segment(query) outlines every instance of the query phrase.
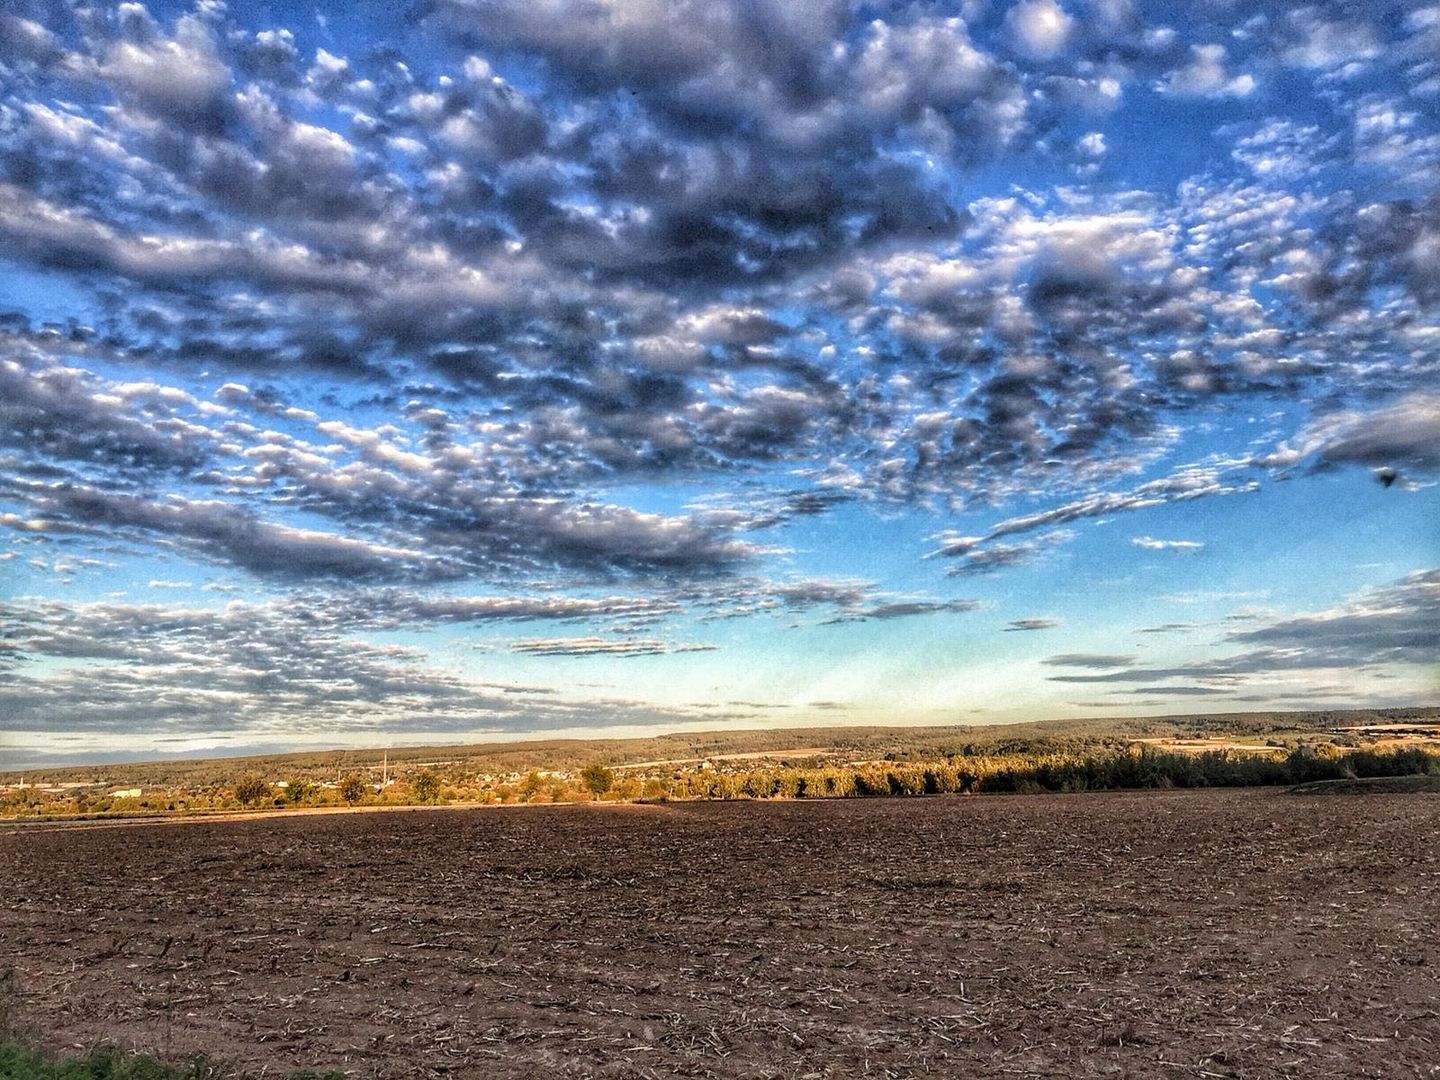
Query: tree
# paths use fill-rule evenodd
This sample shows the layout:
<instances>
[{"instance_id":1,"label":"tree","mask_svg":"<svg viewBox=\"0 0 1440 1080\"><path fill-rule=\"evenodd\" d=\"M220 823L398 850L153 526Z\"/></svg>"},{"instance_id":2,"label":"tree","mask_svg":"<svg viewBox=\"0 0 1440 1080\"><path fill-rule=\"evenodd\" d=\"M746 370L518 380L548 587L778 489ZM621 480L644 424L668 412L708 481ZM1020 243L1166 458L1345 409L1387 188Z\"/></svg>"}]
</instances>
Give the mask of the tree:
<instances>
[{"instance_id":1,"label":"tree","mask_svg":"<svg viewBox=\"0 0 1440 1080\"><path fill-rule=\"evenodd\" d=\"M285 794L288 800L292 803L298 804L304 801L312 793L314 785L309 780L299 777L292 777L288 782Z\"/></svg>"},{"instance_id":2,"label":"tree","mask_svg":"<svg viewBox=\"0 0 1440 1080\"><path fill-rule=\"evenodd\" d=\"M581 780L587 790L597 797L602 795L611 790L614 784L614 774L612 770L597 761L585 767L581 773Z\"/></svg>"},{"instance_id":3,"label":"tree","mask_svg":"<svg viewBox=\"0 0 1440 1080\"><path fill-rule=\"evenodd\" d=\"M254 773L246 773L240 777L236 783L234 793L237 800L243 804L249 805L257 803L272 797L271 786L261 777Z\"/></svg>"},{"instance_id":4,"label":"tree","mask_svg":"<svg viewBox=\"0 0 1440 1080\"><path fill-rule=\"evenodd\" d=\"M527 802L533 800L543 787L543 780L537 771L532 770L522 780L520 786L520 795L523 801Z\"/></svg>"},{"instance_id":5,"label":"tree","mask_svg":"<svg viewBox=\"0 0 1440 1080\"><path fill-rule=\"evenodd\" d=\"M437 775L428 769L415 776L411 783L411 789L416 800L421 803L432 804L438 800L440 789L440 781Z\"/></svg>"},{"instance_id":6,"label":"tree","mask_svg":"<svg viewBox=\"0 0 1440 1080\"><path fill-rule=\"evenodd\" d=\"M341 782L339 790L342 797L349 805L354 806L364 798L369 786L359 773L350 773Z\"/></svg>"}]
</instances>

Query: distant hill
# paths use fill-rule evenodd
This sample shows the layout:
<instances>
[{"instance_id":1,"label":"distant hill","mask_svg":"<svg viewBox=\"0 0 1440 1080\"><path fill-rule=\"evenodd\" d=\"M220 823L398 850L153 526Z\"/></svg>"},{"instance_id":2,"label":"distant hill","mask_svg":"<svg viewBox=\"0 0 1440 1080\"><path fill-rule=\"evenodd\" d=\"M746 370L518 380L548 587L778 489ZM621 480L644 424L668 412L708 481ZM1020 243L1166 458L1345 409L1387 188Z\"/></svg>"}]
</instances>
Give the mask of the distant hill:
<instances>
[{"instance_id":1,"label":"distant hill","mask_svg":"<svg viewBox=\"0 0 1440 1080\"><path fill-rule=\"evenodd\" d=\"M960 725L913 727L827 727L689 732L625 739L549 739L463 745L336 750L194 760L173 760L26 770L51 782L88 781L123 786L201 787L228 782L241 772L322 779L358 769L379 769L383 755L394 772L425 765L461 766L468 772L504 774L533 770L575 770L595 761L613 766L656 761L687 761L743 754L813 757L818 747L826 753L889 760L932 759L966 753L1014 754L1091 749L1121 745L1137 739L1229 737L1238 740L1295 737L1370 725L1440 724L1440 706L1370 710L1220 713L1138 718L1075 718L990 726ZM0 783L18 773L0 773Z\"/></svg>"}]
</instances>

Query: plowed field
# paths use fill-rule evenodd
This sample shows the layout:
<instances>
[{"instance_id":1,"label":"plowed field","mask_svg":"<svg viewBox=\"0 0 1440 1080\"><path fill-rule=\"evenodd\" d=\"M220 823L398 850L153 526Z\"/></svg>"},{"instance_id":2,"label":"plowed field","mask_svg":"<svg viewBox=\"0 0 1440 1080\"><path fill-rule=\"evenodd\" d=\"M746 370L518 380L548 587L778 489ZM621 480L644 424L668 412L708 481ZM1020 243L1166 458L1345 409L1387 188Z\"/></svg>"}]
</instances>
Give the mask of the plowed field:
<instances>
[{"instance_id":1,"label":"plowed field","mask_svg":"<svg viewBox=\"0 0 1440 1080\"><path fill-rule=\"evenodd\" d=\"M1264 790L1019 797L531 808L320 815L98 827L0 826L0 965L15 964L12 1022L26 1038L58 1052L106 1041L180 1057L199 1051L251 1075L303 1067L339 1067L358 1077L908 1077L915 1076L1440 1078L1440 796L1295 797Z\"/></svg>"}]
</instances>

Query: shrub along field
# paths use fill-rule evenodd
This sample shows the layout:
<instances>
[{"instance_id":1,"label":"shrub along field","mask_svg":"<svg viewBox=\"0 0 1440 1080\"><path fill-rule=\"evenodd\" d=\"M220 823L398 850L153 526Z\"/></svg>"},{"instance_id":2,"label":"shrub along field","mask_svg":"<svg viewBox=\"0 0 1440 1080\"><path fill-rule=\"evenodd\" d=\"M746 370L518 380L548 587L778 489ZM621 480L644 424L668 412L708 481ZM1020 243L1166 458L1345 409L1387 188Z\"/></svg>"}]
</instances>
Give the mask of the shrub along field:
<instances>
[{"instance_id":1,"label":"shrub along field","mask_svg":"<svg viewBox=\"0 0 1440 1080\"><path fill-rule=\"evenodd\" d=\"M1074 792L1161 788L1287 786L1318 781L1377 777L1440 775L1440 742L1383 749L1349 748L1329 742L1304 743L1289 750L1261 745L1243 750L1174 751L1139 742L1065 752L1044 740L998 753L969 748L949 757L926 760L837 761L834 753L810 753L807 758L770 760L752 758L613 768L595 761L576 771L531 771L521 775L475 775L458 767L413 769L388 784L355 770L325 784L296 774L277 782L247 771L228 785L119 795L102 791L43 792L34 788L14 788L0 798L0 811L20 817L114 816L316 807L507 803L554 803L593 800L623 801L689 799L818 799L959 794Z\"/></svg>"},{"instance_id":2,"label":"shrub along field","mask_svg":"<svg viewBox=\"0 0 1440 1080\"><path fill-rule=\"evenodd\" d=\"M858 762L931 763L962 757L1106 757L1142 741L1164 750L1167 740L1204 750L1206 743L1258 753L1287 751L1304 745L1356 748L1398 738L1427 742L1440 751L1440 707L1188 715L1167 717L1062 719L1019 724L910 727L844 727L686 732L631 739L539 740L465 745L293 753L235 758L184 759L0 773L0 798L19 782L44 783L74 799L80 793L96 808L108 799L128 808L164 809L168 803L241 805L236 787L249 776L269 786L248 791L251 803L344 802L339 787L351 777L372 787L392 779L399 788L427 772L448 788L492 789L494 798L546 798L556 784L583 791L580 772L593 763L616 770L616 789L624 798L642 794L646 779L672 780L709 760L716 772L742 771L758 763L847 764ZM27 799L40 800L43 795L33 789ZM503 797L498 788L516 789Z\"/></svg>"}]
</instances>

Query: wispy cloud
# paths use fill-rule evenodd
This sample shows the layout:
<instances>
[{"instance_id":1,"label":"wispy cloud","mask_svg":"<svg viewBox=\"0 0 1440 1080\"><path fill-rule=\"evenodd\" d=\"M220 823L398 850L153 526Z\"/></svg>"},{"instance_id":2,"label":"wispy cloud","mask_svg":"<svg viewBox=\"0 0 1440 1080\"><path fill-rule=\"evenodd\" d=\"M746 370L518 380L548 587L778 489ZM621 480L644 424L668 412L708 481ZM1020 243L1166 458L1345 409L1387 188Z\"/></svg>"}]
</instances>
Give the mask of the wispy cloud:
<instances>
[{"instance_id":1,"label":"wispy cloud","mask_svg":"<svg viewBox=\"0 0 1440 1080\"><path fill-rule=\"evenodd\" d=\"M1148 550L1186 552L1192 553L1202 550L1206 545L1202 542L1194 541L1158 539L1147 536L1132 537L1131 544Z\"/></svg>"},{"instance_id":2,"label":"wispy cloud","mask_svg":"<svg viewBox=\"0 0 1440 1080\"><path fill-rule=\"evenodd\" d=\"M1052 617L1038 617L1013 620L1004 628L1008 632L1019 632L1036 631L1052 629L1063 625L1063 620Z\"/></svg>"},{"instance_id":3,"label":"wispy cloud","mask_svg":"<svg viewBox=\"0 0 1440 1080\"><path fill-rule=\"evenodd\" d=\"M529 655L578 657L595 656L616 656L623 657L706 651L716 649L716 645L704 643L689 643L674 645L656 639L608 638L590 636L540 639L523 639L512 643L510 651Z\"/></svg>"}]
</instances>

